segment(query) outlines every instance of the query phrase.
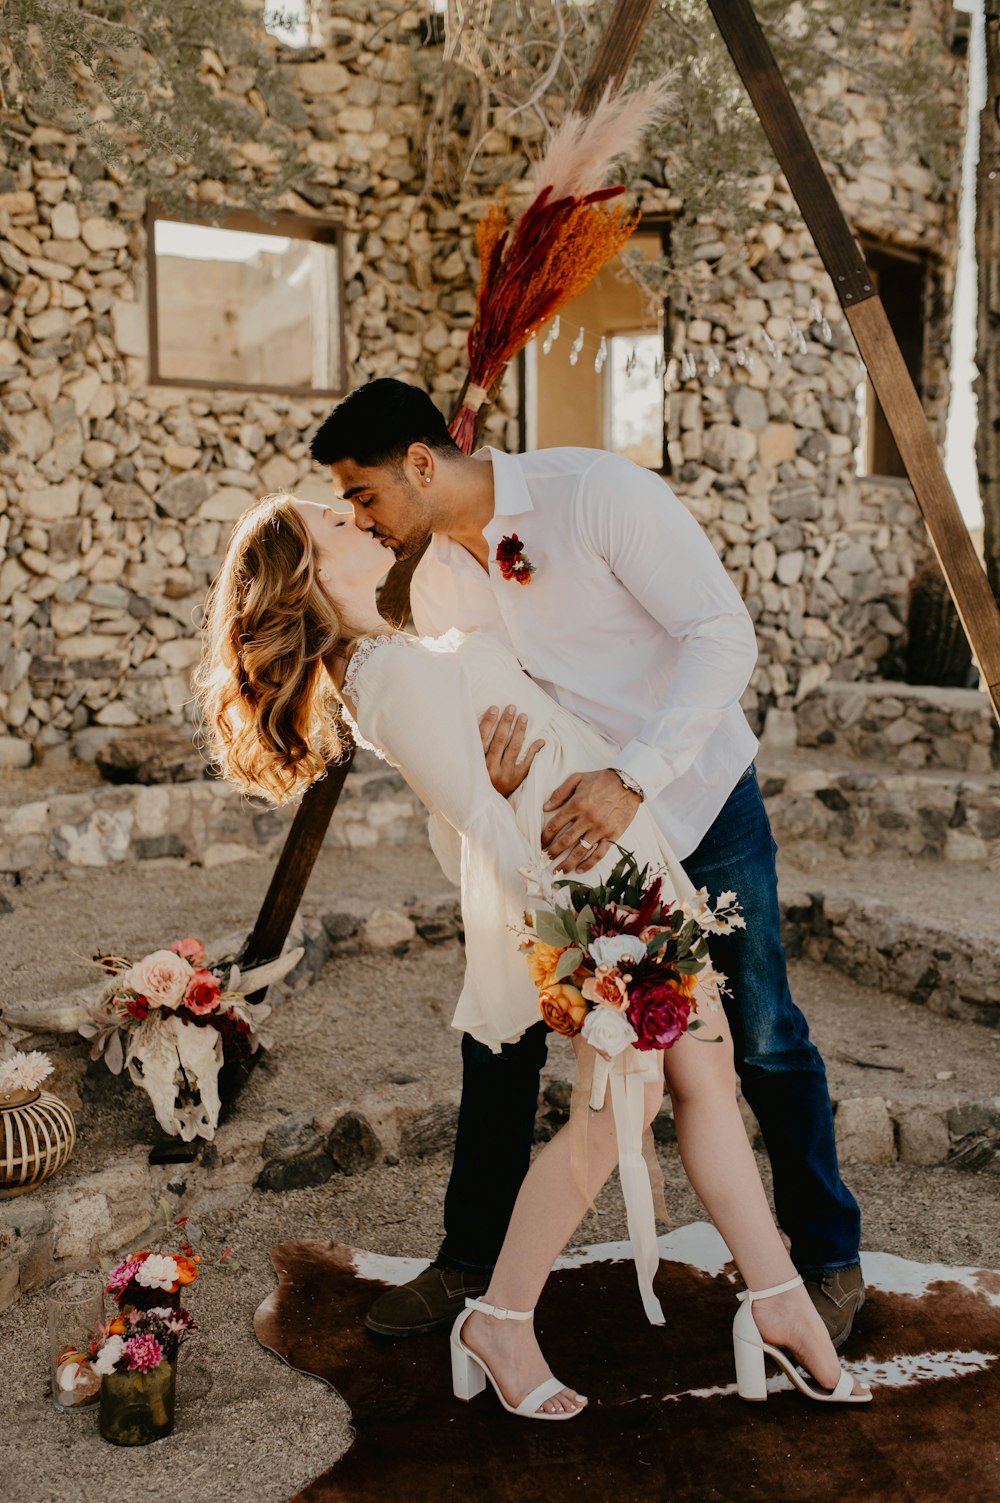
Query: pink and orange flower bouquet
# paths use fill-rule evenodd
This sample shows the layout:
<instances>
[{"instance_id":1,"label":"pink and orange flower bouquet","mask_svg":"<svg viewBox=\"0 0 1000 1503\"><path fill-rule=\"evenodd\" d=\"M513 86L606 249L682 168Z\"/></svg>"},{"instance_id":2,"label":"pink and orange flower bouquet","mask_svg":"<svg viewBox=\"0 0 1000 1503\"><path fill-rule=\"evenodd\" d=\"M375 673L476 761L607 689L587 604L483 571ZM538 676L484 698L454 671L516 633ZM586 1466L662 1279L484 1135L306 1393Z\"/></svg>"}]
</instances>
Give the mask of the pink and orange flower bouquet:
<instances>
[{"instance_id":1,"label":"pink and orange flower bouquet","mask_svg":"<svg viewBox=\"0 0 1000 1503\"><path fill-rule=\"evenodd\" d=\"M662 897L663 877L639 867L631 853L624 851L604 884L592 885L569 879L554 881L544 869L525 871L532 895L546 897L551 905L526 913L528 931L522 944L544 1019L555 1032L571 1037L578 1034L604 1055L613 1058L631 1046L640 1052L669 1049L686 1032L693 1033L707 1026L698 1013L703 1003L711 1007L726 978L711 968L707 936L745 927L734 892L722 893L713 911L704 888L678 905ZM562 889L568 902L557 901L556 889Z\"/></svg>"}]
</instances>

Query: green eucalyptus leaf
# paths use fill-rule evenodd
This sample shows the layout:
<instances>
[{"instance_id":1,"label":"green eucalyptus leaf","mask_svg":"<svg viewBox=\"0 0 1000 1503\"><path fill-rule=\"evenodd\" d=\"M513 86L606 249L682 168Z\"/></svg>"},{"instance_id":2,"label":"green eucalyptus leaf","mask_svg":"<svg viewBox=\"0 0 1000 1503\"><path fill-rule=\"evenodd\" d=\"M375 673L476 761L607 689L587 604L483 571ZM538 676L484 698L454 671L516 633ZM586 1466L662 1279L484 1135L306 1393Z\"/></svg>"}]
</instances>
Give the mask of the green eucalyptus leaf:
<instances>
[{"instance_id":1,"label":"green eucalyptus leaf","mask_svg":"<svg viewBox=\"0 0 1000 1503\"><path fill-rule=\"evenodd\" d=\"M563 948L567 940L567 933L562 919L559 915L548 910L539 910L535 915L535 931L538 938L541 942L554 948Z\"/></svg>"},{"instance_id":2,"label":"green eucalyptus leaf","mask_svg":"<svg viewBox=\"0 0 1000 1503\"><path fill-rule=\"evenodd\" d=\"M577 947L572 947L565 950L558 960L555 971L555 980L560 981L572 974L583 959L583 951Z\"/></svg>"}]
</instances>

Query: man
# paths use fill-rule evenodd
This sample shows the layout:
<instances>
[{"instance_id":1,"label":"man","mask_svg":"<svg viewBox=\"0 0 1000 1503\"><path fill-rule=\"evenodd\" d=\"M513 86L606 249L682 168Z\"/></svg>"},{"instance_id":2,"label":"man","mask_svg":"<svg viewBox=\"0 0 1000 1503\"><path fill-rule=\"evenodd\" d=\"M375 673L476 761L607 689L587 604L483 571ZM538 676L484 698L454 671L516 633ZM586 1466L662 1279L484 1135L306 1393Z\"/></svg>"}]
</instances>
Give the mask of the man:
<instances>
[{"instance_id":1,"label":"man","mask_svg":"<svg viewBox=\"0 0 1000 1503\"><path fill-rule=\"evenodd\" d=\"M824 1066L789 991L780 928L773 840L752 764L757 744L738 703L757 657L753 629L743 603L704 533L662 479L622 458L592 449L556 449L512 456L487 448L467 457L453 444L441 415L423 391L385 378L351 392L320 428L311 447L363 529L372 531L400 562L425 551L412 577L411 606L417 632L484 631L507 643L539 684L608 737L608 768L568 778L549 798L542 844L559 867L585 872L597 863L646 798L696 888L737 891L747 928L713 942L712 963L728 977L732 995L726 1001L743 1093L757 1117L772 1164L777 1217L835 1345L843 1344L865 1295L859 1264L860 1214L840 1176ZM445 1240L431 1269L376 1301L366 1324L378 1334L396 1336L444 1328L489 1281L528 1162L547 1033L541 1022L498 1055L463 1035L463 1089L452 1172L445 1202ZM480 726L494 785L507 795L525 775L535 748L522 755L523 727L514 707L495 707Z\"/></svg>"}]
</instances>

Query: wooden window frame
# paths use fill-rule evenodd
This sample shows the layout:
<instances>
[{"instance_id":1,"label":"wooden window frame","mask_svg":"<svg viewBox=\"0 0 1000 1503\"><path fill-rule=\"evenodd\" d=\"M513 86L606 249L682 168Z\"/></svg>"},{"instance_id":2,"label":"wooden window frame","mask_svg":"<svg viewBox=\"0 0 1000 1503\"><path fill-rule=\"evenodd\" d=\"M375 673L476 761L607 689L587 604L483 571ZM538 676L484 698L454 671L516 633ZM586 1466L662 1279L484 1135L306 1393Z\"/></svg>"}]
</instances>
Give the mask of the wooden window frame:
<instances>
[{"instance_id":1,"label":"wooden window frame","mask_svg":"<svg viewBox=\"0 0 1000 1503\"><path fill-rule=\"evenodd\" d=\"M859 240L877 289L881 279L880 260L890 259L918 269L920 277L919 328L918 335L919 349L911 359L906 359L905 341L899 337L899 331L894 329L918 394L922 396L926 356L927 322L927 295L932 269L932 257L928 251L860 235ZM864 380L867 386L867 408L869 415L865 438L864 469L859 479L893 483L907 483L907 476L881 409L869 375L865 370ZM891 444L901 468L892 470L875 468L876 448L880 441L882 445Z\"/></svg>"},{"instance_id":2,"label":"wooden window frame","mask_svg":"<svg viewBox=\"0 0 1000 1503\"><path fill-rule=\"evenodd\" d=\"M518 444L520 452L526 452L527 440L527 391L526 348L517 356L517 408ZM641 220L639 227L645 233L658 233L664 253L669 250L671 217L662 213L649 215ZM671 476L673 471L669 455L668 440L667 405L664 399L661 463L657 468L650 467L650 472L665 477ZM663 358L668 361L670 357L671 300L668 296L663 298Z\"/></svg>"},{"instance_id":3,"label":"wooden window frame","mask_svg":"<svg viewBox=\"0 0 1000 1503\"><path fill-rule=\"evenodd\" d=\"M344 282L344 226L338 222L290 213L277 213L270 221L245 210L232 210L211 221L179 213L162 211L150 204L145 215L146 240L147 300L149 344L149 385L198 390L279 395L303 400L344 397L348 388L346 349L346 306ZM174 222L303 240L334 246L337 252L335 304L340 334L338 384L329 388L307 387L165 376L159 369L159 323L155 236L156 222Z\"/></svg>"}]
</instances>

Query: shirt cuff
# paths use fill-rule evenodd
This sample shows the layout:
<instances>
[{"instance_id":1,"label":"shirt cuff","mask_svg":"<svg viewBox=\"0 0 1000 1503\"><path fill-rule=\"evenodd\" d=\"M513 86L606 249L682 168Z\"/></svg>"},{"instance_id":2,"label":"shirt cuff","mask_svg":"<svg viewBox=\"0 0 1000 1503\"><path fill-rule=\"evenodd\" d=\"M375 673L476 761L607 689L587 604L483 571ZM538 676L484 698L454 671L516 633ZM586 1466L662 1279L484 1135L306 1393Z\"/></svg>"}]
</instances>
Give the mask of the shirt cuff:
<instances>
[{"instance_id":1,"label":"shirt cuff","mask_svg":"<svg viewBox=\"0 0 1000 1503\"><path fill-rule=\"evenodd\" d=\"M663 756L653 748L637 739L626 745L612 767L617 768L633 777L642 788L646 801L652 800L675 776L671 766Z\"/></svg>"}]
</instances>

